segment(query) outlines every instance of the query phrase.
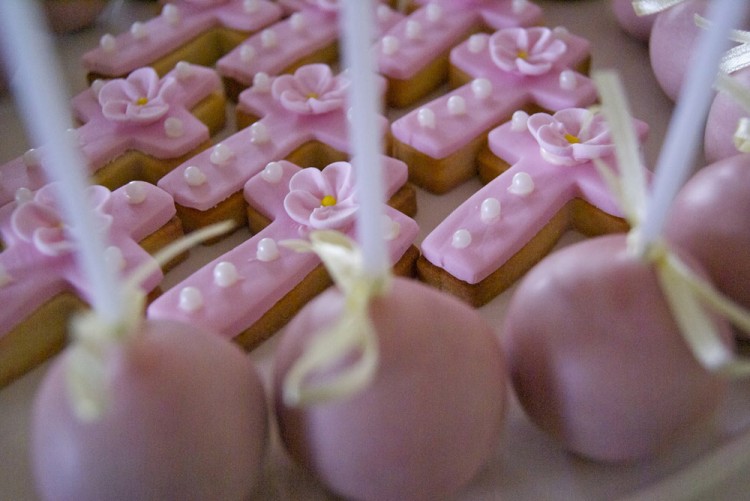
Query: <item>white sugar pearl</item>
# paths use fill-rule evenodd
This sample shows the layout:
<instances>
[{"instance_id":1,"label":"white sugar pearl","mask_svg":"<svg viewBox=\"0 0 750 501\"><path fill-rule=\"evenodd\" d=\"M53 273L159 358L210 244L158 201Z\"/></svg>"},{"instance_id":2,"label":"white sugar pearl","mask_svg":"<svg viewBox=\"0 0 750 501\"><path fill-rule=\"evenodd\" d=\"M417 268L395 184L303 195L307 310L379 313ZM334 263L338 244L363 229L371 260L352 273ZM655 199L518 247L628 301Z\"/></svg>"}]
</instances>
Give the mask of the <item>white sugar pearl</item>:
<instances>
[{"instance_id":1,"label":"white sugar pearl","mask_svg":"<svg viewBox=\"0 0 750 501\"><path fill-rule=\"evenodd\" d=\"M191 165L186 168L183 175L188 185L196 187L204 184L207 180L206 176L200 168L196 166Z\"/></svg>"},{"instance_id":2,"label":"white sugar pearl","mask_svg":"<svg viewBox=\"0 0 750 501\"><path fill-rule=\"evenodd\" d=\"M279 256L279 252L278 247L276 241L271 238L264 238L259 241L257 246L256 255L257 259L263 262L268 262L276 260Z\"/></svg>"},{"instance_id":3,"label":"white sugar pearl","mask_svg":"<svg viewBox=\"0 0 750 501\"><path fill-rule=\"evenodd\" d=\"M113 53L116 49L116 41L115 37L111 34L107 33L101 37L100 42L100 46L103 51L109 53Z\"/></svg>"},{"instance_id":4,"label":"white sugar pearl","mask_svg":"<svg viewBox=\"0 0 750 501\"><path fill-rule=\"evenodd\" d=\"M126 262L121 249L116 246L110 246L105 249L104 254L104 259L107 266L114 270L118 271L122 271L126 266Z\"/></svg>"},{"instance_id":5,"label":"white sugar pearl","mask_svg":"<svg viewBox=\"0 0 750 501\"><path fill-rule=\"evenodd\" d=\"M178 118L174 117L170 117L165 120L164 125L165 134L170 138L175 139L184 136L184 126L183 122Z\"/></svg>"},{"instance_id":6,"label":"white sugar pearl","mask_svg":"<svg viewBox=\"0 0 750 501\"><path fill-rule=\"evenodd\" d=\"M253 80L253 90L257 92L269 92L271 88L271 78L267 73L263 72L259 72L254 75Z\"/></svg>"},{"instance_id":7,"label":"white sugar pearl","mask_svg":"<svg viewBox=\"0 0 750 501\"><path fill-rule=\"evenodd\" d=\"M521 132L527 130L527 125L529 117L528 113L522 110L518 110L513 114L511 122L511 127L512 131L517 132Z\"/></svg>"},{"instance_id":8,"label":"white sugar pearl","mask_svg":"<svg viewBox=\"0 0 750 501\"><path fill-rule=\"evenodd\" d=\"M393 15L393 11L386 5L380 4L377 6L376 15L378 20L382 22L386 22L390 20Z\"/></svg>"},{"instance_id":9,"label":"white sugar pearl","mask_svg":"<svg viewBox=\"0 0 750 501\"><path fill-rule=\"evenodd\" d=\"M529 3L528 0L513 0L512 3L512 10L514 14L519 14L523 12L528 6Z\"/></svg>"},{"instance_id":10,"label":"white sugar pearl","mask_svg":"<svg viewBox=\"0 0 750 501\"><path fill-rule=\"evenodd\" d=\"M193 65L185 61L179 61L175 67L175 73L178 80L184 80L190 77L194 74L194 70Z\"/></svg>"},{"instance_id":11,"label":"white sugar pearl","mask_svg":"<svg viewBox=\"0 0 750 501\"><path fill-rule=\"evenodd\" d=\"M269 28L262 31L261 34L261 43L264 48L272 48L277 46L278 42L278 38L277 34L275 30Z\"/></svg>"},{"instance_id":12,"label":"white sugar pearl","mask_svg":"<svg viewBox=\"0 0 750 501\"><path fill-rule=\"evenodd\" d=\"M166 4L162 10L162 15L167 21L171 26L176 26L180 23L181 19L181 14L179 8L175 5L170 3Z\"/></svg>"},{"instance_id":13,"label":"white sugar pearl","mask_svg":"<svg viewBox=\"0 0 750 501\"><path fill-rule=\"evenodd\" d=\"M265 125L259 122L255 122L249 127L250 139L253 144L259 145L268 143L270 140L270 133Z\"/></svg>"},{"instance_id":14,"label":"white sugar pearl","mask_svg":"<svg viewBox=\"0 0 750 501\"><path fill-rule=\"evenodd\" d=\"M484 78L477 78L471 82L471 88L474 95L478 100L483 100L489 97L492 93L493 88L491 83L488 79Z\"/></svg>"},{"instance_id":15,"label":"white sugar pearl","mask_svg":"<svg viewBox=\"0 0 750 501\"><path fill-rule=\"evenodd\" d=\"M104 85L105 82L101 79L95 79L91 84L90 88L94 96L98 99L99 93Z\"/></svg>"},{"instance_id":16,"label":"white sugar pearl","mask_svg":"<svg viewBox=\"0 0 750 501\"><path fill-rule=\"evenodd\" d=\"M518 172L513 176L511 184L508 189L510 193L521 196L526 196L534 191L534 184L533 180L529 174L525 172Z\"/></svg>"},{"instance_id":17,"label":"white sugar pearl","mask_svg":"<svg viewBox=\"0 0 750 501\"><path fill-rule=\"evenodd\" d=\"M473 34L468 40L468 50L472 53L477 54L485 50L487 46L488 39L487 35L483 34Z\"/></svg>"},{"instance_id":18,"label":"white sugar pearl","mask_svg":"<svg viewBox=\"0 0 750 501\"><path fill-rule=\"evenodd\" d=\"M138 205L144 202L147 196L146 191L146 187L144 183L139 181L130 181L124 188L124 192L125 198L130 205Z\"/></svg>"},{"instance_id":19,"label":"white sugar pearl","mask_svg":"<svg viewBox=\"0 0 750 501\"><path fill-rule=\"evenodd\" d=\"M438 21L442 18L443 13L443 9L439 5L434 3L431 3L426 6L425 11L426 13L426 17L429 22L434 23Z\"/></svg>"},{"instance_id":20,"label":"white sugar pearl","mask_svg":"<svg viewBox=\"0 0 750 501\"><path fill-rule=\"evenodd\" d=\"M553 29L553 33L557 38L561 38L561 39L569 37L570 33L568 29L566 27L562 26L558 26Z\"/></svg>"},{"instance_id":21,"label":"white sugar pearl","mask_svg":"<svg viewBox=\"0 0 750 501\"><path fill-rule=\"evenodd\" d=\"M243 44L240 48L239 54L240 58L243 63L250 63L256 57L257 53L256 49L252 46L248 44Z\"/></svg>"},{"instance_id":22,"label":"white sugar pearl","mask_svg":"<svg viewBox=\"0 0 750 501\"><path fill-rule=\"evenodd\" d=\"M196 311L203 307L203 296L200 290L192 286L181 288L179 295L179 308L188 313Z\"/></svg>"},{"instance_id":23,"label":"white sugar pearl","mask_svg":"<svg viewBox=\"0 0 750 501\"><path fill-rule=\"evenodd\" d=\"M482 221L486 223L490 223L498 220L500 216L501 212L501 205L499 200L491 197L486 199L481 203L480 210L480 217Z\"/></svg>"},{"instance_id":24,"label":"white sugar pearl","mask_svg":"<svg viewBox=\"0 0 750 501\"><path fill-rule=\"evenodd\" d=\"M26 187L22 187L17 189L14 195L14 199L17 205L25 203L32 200L33 196L32 191Z\"/></svg>"},{"instance_id":25,"label":"white sugar pearl","mask_svg":"<svg viewBox=\"0 0 750 501\"><path fill-rule=\"evenodd\" d=\"M244 0L243 5L243 9L245 13L253 13L257 11L260 7L260 3L259 0Z\"/></svg>"},{"instance_id":26,"label":"white sugar pearl","mask_svg":"<svg viewBox=\"0 0 750 501\"><path fill-rule=\"evenodd\" d=\"M291 15L289 19L290 25L293 31L298 32L302 31L306 26L306 20L303 13L299 12L296 12Z\"/></svg>"},{"instance_id":27,"label":"white sugar pearl","mask_svg":"<svg viewBox=\"0 0 750 501\"><path fill-rule=\"evenodd\" d=\"M233 150L223 143L218 143L213 149L210 155L210 162L215 165L222 166L226 165L233 159L234 155Z\"/></svg>"},{"instance_id":28,"label":"white sugar pearl","mask_svg":"<svg viewBox=\"0 0 750 501\"><path fill-rule=\"evenodd\" d=\"M431 109L427 108L420 108L417 113L417 118L418 122L421 127L426 128L434 129L436 126L436 118L434 113Z\"/></svg>"},{"instance_id":29,"label":"white sugar pearl","mask_svg":"<svg viewBox=\"0 0 750 501\"><path fill-rule=\"evenodd\" d=\"M239 275L234 264L226 261L222 261L215 266L213 272L214 283L220 287L229 287L235 284L239 279Z\"/></svg>"},{"instance_id":30,"label":"white sugar pearl","mask_svg":"<svg viewBox=\"0 0 750 501\"><path fill-rule=\"evenodd\" d=\"M392 56L398 52L400 48L400 44L399 40L395 36L387 35L381 39L381 45L382 53L387 56Z\"/></svg>"},{"instance_id":31,"label":"white sugar pearl","mask_svg":"<svg viewBox=\"0 0 750 501\"><path fill-rule=\"evenodd\" d=\"M462 115L466 113L466 104L464 98L460 96L456 95L450 97L447 102L447 107L450 115Z\"/></svg>"},{"instance_id":32,"label":"white sugar pearl","mask_svg":"<svg viewBox=\"0 0 750 501\"><path fill-rule=\"evenodd\" d=\"M142 40L148 37L148 31L147 27L144 23L137 21L131 25L130 32L134 39L138 40Z\"/></svg>"},{"instance_id":33,"label":"white sugar pearl","mask_svg":"<svg viewBox=\"0 0 750 501\"><path fill-rule=\"evenodd\" d=\"M32 148L28 150L24 153L22 158L24 165L28 168L36 167L40 166L40 159L38 150Z\"/></svg>"},{"instance_id":34,"label":"white sugar pearl","mask_svg":"<svg viewBox=\"0 0 750 501\"><path fill-rule=\"evenodd\" d=\"M281 181L283 174L283 169L282 165L278 162L269 162L261 173L261 177L266 181L273 184L279 183Z\"/></svg>"},{"instance_id":35,"label":"white sugar pearl","mask_svg":"<svg viewBox=\"0 0 750 501\"><path fill-rule=\"evenodd\" d=\"M416 40L422 37L422 26L419 22L412 20L408 20L405 27L406 35L407 39L412 40Z\"/></svg>"},{"instance_id":36,"label":"white sugar pearl","mask_svg":"<svg viewBox=\"0 0 750 501\"><path fill-rule=\"evenodd\" d=\"M578 84L576 75L574 71L570 70L565 70L561 72L559 80L559 84L562 90L572 91L576 89Z\"/></svg>"},{"instance_id":37,"label":"white sugar pearl","mask_svg":"<svg viewBox=\"0 0 750 501\"><path fill-rule=\"evenodd\" d=\"M468 247L471 243L472 239L471 233L465 229L458 229L453 235L451 244L454 248L461 249Z\"/></svg>"},{"instance_id":38,"label":"white sugar pearl","mask_svg":"<svg viewBox=\"0 0 750 501\"><path fill-rule=\"evenodd\" d=\"M383 215L382 218L383 238L387 241L392 241L396 239L400 235L401 231L401 224L395 221L387 215Z\"/></svg>"}]
</instances>

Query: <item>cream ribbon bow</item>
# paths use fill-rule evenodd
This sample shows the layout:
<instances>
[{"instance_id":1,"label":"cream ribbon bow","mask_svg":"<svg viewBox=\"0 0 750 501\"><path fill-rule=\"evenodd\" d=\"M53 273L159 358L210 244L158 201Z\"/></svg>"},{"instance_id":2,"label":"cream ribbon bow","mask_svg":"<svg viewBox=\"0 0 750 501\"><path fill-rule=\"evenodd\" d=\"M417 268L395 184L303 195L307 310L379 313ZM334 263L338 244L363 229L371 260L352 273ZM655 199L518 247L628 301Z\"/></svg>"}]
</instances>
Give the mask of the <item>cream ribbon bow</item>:
<instances>
[{"instance_id":1,"label":"cream ribbon bow","mask_svg":"<svg viewBox=\"0 0 750 501\"><path fill-rule=\"evenodd\" d=\"M108 322L94 311L85 312L73 318L70 326L73 340L69 348L66 370L66 385L75 415L84 422L99 420L110 404L105 358L106 352L114 346L127 343L136 337L143 320L143 313L146 301L146 295L139 286L149 275L159 269L160 265L165 263L199 243L226 233L234 227L233 222L227 222L215 224L194 232L178 240L164 248L154 255L153 259L136 269L123 285L124 289L123 298L126 303L122 317L115 323Z\"/></svg>"},{"instance_id":2,"label":"cream ribbon bow","mask_svg":"<svg viewBox=\"0 0 750 501\"><path fill-rule=\"evenodd\" d=\"M356 243L340 232L329 230L320 230L309 233L309 240L287 240L279 243L298 252L313 252L319 256L335 283L341 290L344 296L344 309L337 323L329 329L316 334L306 347L304 353L293 365L287 374L283 384L283 399L289 405L304 406L346 397L362 389L372 380L377 368L379 357L379 347L374 326L369 315L369 306L373 297L384 294L390 286L391 278L389 273L374 277L364 272L361 250ZM355 355L357 359L346 364L347 358ZM333 372L328 375L324 374L327 369Z\"/></svg>"},{"instance_id":3,"label":"cream ribbon bow","mask_svg":"<svg viewBox=\"0 0 750 501\"><path fill-rule=\"evenodd\" d=\"M719 91L724 92L734 99L743 109L750 113L750 90L741 85L733 78L726 73L720 72L717 77L716 87ZM733 142L738 151L745 153L750 153L750 118L744 117L739 119L737 127L733 136Z\"/></svg>"},{"instance_id":4,"label":"cream ribbon bow","mask_svg":"<svg viewBox=\"0 0 750 501\"><path fill-rule=\"evenodd\" d=\"M640 227L644 220L647 189L642 167L642 162L621 83L613 72L595 74L594 79L601 97L603 111L611 127L619 169L619 175L608 165L600 160L594 160L597 168L619 201L632 228L628 236L629 250L654 266L663 292L682 334L696 359L708 370L725 374L731 377L741 377L750 374L750 361L741 359L725 344L709 314L709 309L725 318L746 333L750 333L750 313L721 294L709 283L694 273L669 247L663 239L653 243L643 242L640 236Z\"/></svg>"},{"instance_id":5,"label":"cream ribbon bow","mask_svg":"<svg viewBox=\"0 0 750 501\"><path fill-rule=\"evenodd\" d=\"M633 0L632 3L634 10L638 16L644 16L659 13L681 3L686 0Z\"/></svg>"}]
</instances>

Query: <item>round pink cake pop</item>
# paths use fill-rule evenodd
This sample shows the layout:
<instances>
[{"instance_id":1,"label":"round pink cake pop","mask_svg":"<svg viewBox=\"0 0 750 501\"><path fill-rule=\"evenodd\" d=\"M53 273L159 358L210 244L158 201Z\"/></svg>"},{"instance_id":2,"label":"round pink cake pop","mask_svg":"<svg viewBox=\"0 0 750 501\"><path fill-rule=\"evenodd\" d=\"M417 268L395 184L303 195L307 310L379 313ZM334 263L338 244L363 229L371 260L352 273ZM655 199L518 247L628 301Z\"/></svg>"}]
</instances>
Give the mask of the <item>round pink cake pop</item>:
<instances>
[{"instance_id":1,"label":"round pink cake pop","mask_svg":"<svg viewBox=\"0 0 750 501\"><path fill-rule=\"evenodd\" d=\"M290 324L278 348L274 376L277 414L282 438L292 457L307 468L331 490L348 498L380 500L423 499L443 499L468 482L486 462L498 446L506 408L506 376L503 357L491 329L476 311L459 301L415 281L395 278L388 293L373 300L370 306L370 315L376 329L380 352L379 367L368 387L350 397L305 407L290 407L284 403L281 388L286 375L306 344L323 327L332 325L341 314L343 298L339 290L329 290L308 305Z\"/></svg>"},{"instance_id":2,"label":"round pink cake pop","mask_svg":"<svg viewBox=\"0 0 750 501\"><path fill-rule=\"evenodd\" d=\"M651 32L649 46L651 65L655 76L659 84L668 97L674 101L677 99L696 41L701 30L695 23L694 16L698 14L704 16L708 4L707 0L687 0L662 12L657 15Z\"/></svg>"},{"instance_id":3,"label":"round pink cake pop","mask_svg":"<svg viewBox=\"0 0 750 501\"><path fill-rule=\"evenodd\" d=\"M674 201L666 229L666 238L694 257L705 269L718 289L745 308L750 308L750 219L750 155L742 154L725 159L699 170L684 186Z\"/></svg>"},{"instance_id":4,"label":"round pink cake pop","mask_svg":"<svg viewBox=\"0 0 750 501\"><path fill-rule=\"evenodd\" d=\"M267 407L260 379L249 359L236 347L216 335L174 322L147 321L132 342L114 345L104 355L109 406L99 418L89 422L74 414L67 386L66 367L70 352L66 352L53 363L38 393L33 410L32 437L33 467L39 494L45 499L68 500L98 499L246 499L252 492L260 475L267 434Z\"/></svg>"},{"instance_id":5,"label":"round pink cake pop","mask_svg":"<svg viewBox=\"0 0 750 501\"><path fill-rule=\"evenodd\" d=\"M734 142L734 136L741 119L745 117L750 117L750 111L745 110L733 97L726 93L719 92L712 103L707 120L704 138L704 149L705 157L708 164L740 154ZM738 71L731 76L736 82L750 91L750 68Z\"/></svg>"},{"instance_id":6,"label":"round pink cake pop","mask_svg":"<svg viewBox=\"0 0 750 501\"><path fill-rule=\"evenodd\" d=\"M641 459L655 454L707 421L722 397L726 384L724 379L707 371L694 357L678 328L660 288L653 266L636 257L626 249L626 236L614 235L594 239L562 249L544 260L525 277L511 301L505 322L503 336L512 382L521 404L533 422L563 444L567 450L597 460L616 462ZM722 334L729 338L728 325L722 324Z\"/></svg>"},{"instance_id":7,"label":"round pink cake pop","mask_svg":"<svg viewBox=\"0 0 750 501\"><path fill-rule=\"evenodd\" d=\"M632 5L632 0L612 0L612 9L616 19L623 30L636 39L644 41L648 41L652 30L656 15L640 16L636 15Z\"/></svg>"}]
</instances>

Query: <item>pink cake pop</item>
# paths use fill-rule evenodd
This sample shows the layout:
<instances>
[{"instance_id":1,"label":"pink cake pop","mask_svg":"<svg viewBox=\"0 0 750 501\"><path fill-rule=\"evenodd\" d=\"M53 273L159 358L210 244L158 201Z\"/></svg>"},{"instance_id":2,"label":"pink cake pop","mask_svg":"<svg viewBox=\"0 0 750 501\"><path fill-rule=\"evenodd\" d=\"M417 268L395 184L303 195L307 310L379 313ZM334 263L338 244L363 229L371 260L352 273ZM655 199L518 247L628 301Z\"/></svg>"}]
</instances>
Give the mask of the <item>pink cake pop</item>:
<instances>
[{"instance_id":1,"label":"pink cake pop","mask_svg":"<svg viewBox=\"0 0 750 501\"><path fill-rule=\"evenodd\" d=\"M704 150L705 158L708 163L713 163L723 159L735 156L741 152L750 152L750 130L745 122L750 115L750 69L744 68L731 75L731 81L721 80L720 92L716 96L711 106L706 124L704 139ZM730 88L727 84L732 84Z\"/></svg>"},{"instance_id":2,"label":"pink cake pop","mask_svg":"<svg viewBox=\"0 0 750 501\"><path fill-rule=\"evenodd\" d=\"M293 363L321 330L334 324L347 300L340 291L332 289L315 299L289 324L276 353L274 376L276 392L276 409L283 441L293 458L311 471L327 486L340 495L358 499L442 499L468 482L496 449L502 428L506 406L506 377L502 354L490 328L477 312L457 299L411 280L395 279L388 293L373 300L368 311L376 333L380 356L374 378L364 390L350 397L298 409L284 402L281 389Z\"/></svg>"},{"instance_id":3,"label":"pink cake pop","mask_svg":"<svg viewBox=\"0 0 750 501\"><path fill-rule=\"evenodd\" d=\"M276 352L274 373L276 412L282 439L292 457L312 472L326 487L340 495L357 499L441 499L455 492L472 478L495 450L503 424L506 405L506 379L503 356L491 329L476 311L459 301L411 280L392 278L383 262L382 223L382 194L378 194L379 164L363 160L376 158L377 144L368 130L376 116L374 81L369 53L369 8L364 1L348 0L342 4L345 52L352 77L352 138L357 158L357 193L363 200L356 216L362 249L336 232L314 232L307 241L286 244L318 253L341 290L329 290L308 304L289 325Z\"/></svg>"},{"instance_id":4,"label":"pink cake pop","mask_svg":"<svg viewBox=\"0 0 750 501\"><path fill-rule=\"evenodd\" d=\"M45 499L247 499L259 479L266 444L267 418L263 387L251 362L238 348L213 333L175 322L150 320L139 327L132 341L102 347L102 373L89 376L102 378L108 388L109 408L98 418L91 420L81 419L72 408L69 390L69 365L79 363L70 349L53 363L37 395L33 409L32 436L33 469L38 493Z\"/></svg>"},{"instance_id":5,"label":"pink cake pop","mask_svg":"<svg viewBox=\"0 0 750 501\"><path fill-rule=\"evenodd\" d=\"M655 14L644 16L637 15L633 7L632 0L611 0L612 10L619 25L626 33L639 40L648 41L653 27L656 16Z\"/></svg>"},{"instance_id":6,"label":"pink cake pop","mask_svg":"<svg viewBox=\"0 0 750 501\"><path fill-rule=\"evenodd\" d=\"M721 0L711 7L716 24L701 42L694 65L690 69L683 98L678 104L654 180L654 194L648 203L633 131L624 125L628 109L614 84L602 79L600 92L605 111L616 132L616 143L622 181L615 187L633 228L629 236L602 237L566 248L542 261L518 287L507 312L504 335L511 376L518 398L530 418L569 450L594 459L608 461L631 461L657 454L708 421L720 401L727 380L720 374L747 371L747 363L738 360L732 352L729 323L708 313L703 302L716 295L695 260L666 245L661 235L667 208L687 173L696 140L701 134L701 120L710 104L713 75L709 70L723 49L722 40L734 17L743 11L732 11L732 0ZM729 317L727 305L712 301L711 305Z\"/></svg>"},{"instance_id":7,"label":"pink cake pop","mask_svg":"<svg viewBox=\"0 0 750 501\"><path fill-rule=\"evenodd\" d=\"M666 228L666 237L678 247L688 252L704 267L719 290L746 308L750 308L750 261L748 261L750 244L750 155L744 154L721 160L702 169L688 181L676 198Z\"/></svg>"}]
</instances>

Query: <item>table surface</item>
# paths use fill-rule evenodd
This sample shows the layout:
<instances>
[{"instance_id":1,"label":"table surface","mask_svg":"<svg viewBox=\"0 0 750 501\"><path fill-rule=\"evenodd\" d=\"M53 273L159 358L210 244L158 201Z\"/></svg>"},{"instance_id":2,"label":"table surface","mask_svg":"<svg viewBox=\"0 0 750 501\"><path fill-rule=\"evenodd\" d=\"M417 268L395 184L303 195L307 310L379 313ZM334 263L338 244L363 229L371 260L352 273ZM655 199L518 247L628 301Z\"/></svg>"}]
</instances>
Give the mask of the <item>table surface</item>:
<instances>
[{"instance_id":1,"label":"table surface","mask_svg":"<svg viewBox=\"0 0 750 501\"><path fill-rule=\"evenodd\" d=\"M680 498L749 499L750 480L742 473L750 468L750 384L735 383L713 426L704 432L696 435L665 456L643 463L616 466L596 464L567 454L529 422L513 397L504 434L489 465L459 495L460 499L474 500L503 498L517 500L555 497L561 499L676 499ZM619 28L611 12L609 0L535 0L545 11L545 23L550 26L563 26L593 41L593 69L614 68L622 75L634 116L647 122L652 129L644 151L648 164L654 166L673 105L659 89L650 70L647 46L625 35ZM26 500L35 499L27 452L29 438L28 423L33 395L46 370L44 365L0 391L0 499ZM64 63L65 80L71 95L85 89L84 72L78 60L82 52L95 46L103 33L125 31L133 21L150 17L154 4L120 0L113 2L94 28L60 37L57 45ZM312 478L289 461L274 431L263 481L256 494L258 499L327 499L332 498ZM454 208L479 188L479 182L473 179L446 195L437 196L418 190L419 213L416 218L421 228L418 242ZM29 147L10 95L0 95L0 164L24 152ZM187 262L167 274L164 289L176 283L198 265L230 249L249 235L241 230L215 246L195 248ZM513 292L512 288L480 310L499 333L507 301ZM250 355L257 364L267 385L277 335ZM559 247L578 240L580 236L569 232L560 242ZM233 131L229 127L219 138Z\"/></svg>"}]
</instances>

